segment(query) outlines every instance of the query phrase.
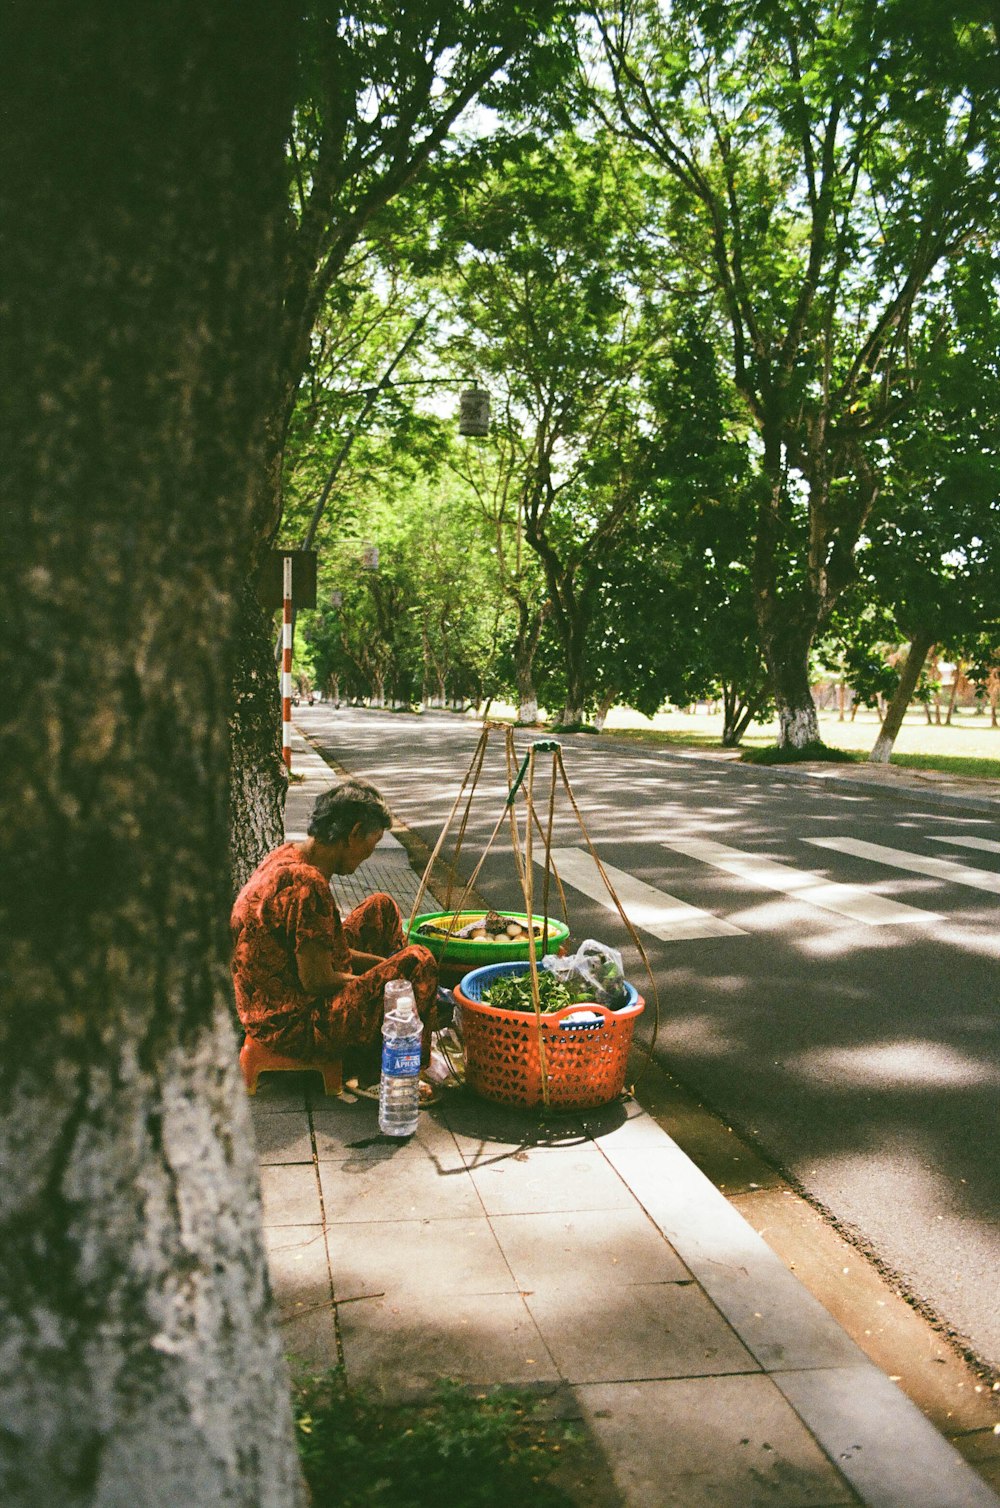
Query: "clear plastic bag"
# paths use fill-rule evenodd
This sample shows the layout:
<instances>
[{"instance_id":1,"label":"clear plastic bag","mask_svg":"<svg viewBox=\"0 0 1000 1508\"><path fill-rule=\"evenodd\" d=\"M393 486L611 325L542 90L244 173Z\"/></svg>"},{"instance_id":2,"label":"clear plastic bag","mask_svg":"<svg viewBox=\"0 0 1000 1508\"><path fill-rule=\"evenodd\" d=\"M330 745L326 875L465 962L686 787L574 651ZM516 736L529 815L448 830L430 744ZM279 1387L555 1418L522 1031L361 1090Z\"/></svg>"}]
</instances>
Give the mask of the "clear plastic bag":
<instances>
[{"instance_id":1,"label":"clear plastic bag","mask_svg":"<svg viewBox=\"0 0 1000 1508\"><path fill-rule=\"evenodd\" d=\"M433 1032L430 1060L424 1072L427 1079L436 1084L465 1082L464 1044L453 1022L453 1026Z\"/></svg>"},{"instance_id":2,"label":"clear plastic bag","mask_svg":"<svg viewBox=\"0 0 1000 1508\"><path fill-rule=\"evenodd\" d=\"M582 942L576 953L569 956L545 955L541 965L574 990L581 989L587 992L579 997L605 1006L611 1010L623 1008L627 1000L621 954L616 950L592 939Z\"/></svg>"}]
</instances>

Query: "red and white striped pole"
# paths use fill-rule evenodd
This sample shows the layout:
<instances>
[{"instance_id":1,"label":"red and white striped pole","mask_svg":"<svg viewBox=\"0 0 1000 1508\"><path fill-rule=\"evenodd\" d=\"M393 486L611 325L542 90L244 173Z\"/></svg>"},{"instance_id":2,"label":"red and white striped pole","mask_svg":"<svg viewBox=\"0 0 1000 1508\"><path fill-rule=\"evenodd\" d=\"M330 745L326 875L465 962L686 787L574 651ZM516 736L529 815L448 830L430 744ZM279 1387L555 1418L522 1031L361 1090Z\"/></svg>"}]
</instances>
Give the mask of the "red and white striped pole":
<instances>
[{"instance_id":1,"label":"red and white striped pole","mask_svg":"<svg viewBox=\"0 0 1000 1508\"><path fill-rule=\"evenodd\" d=\"M283 616L281 692L282 704L282 731L283 737L282 758L289 773L291 769L292 644L292 558L286 555L283 559Z\"/></svg>"}]
</instances>

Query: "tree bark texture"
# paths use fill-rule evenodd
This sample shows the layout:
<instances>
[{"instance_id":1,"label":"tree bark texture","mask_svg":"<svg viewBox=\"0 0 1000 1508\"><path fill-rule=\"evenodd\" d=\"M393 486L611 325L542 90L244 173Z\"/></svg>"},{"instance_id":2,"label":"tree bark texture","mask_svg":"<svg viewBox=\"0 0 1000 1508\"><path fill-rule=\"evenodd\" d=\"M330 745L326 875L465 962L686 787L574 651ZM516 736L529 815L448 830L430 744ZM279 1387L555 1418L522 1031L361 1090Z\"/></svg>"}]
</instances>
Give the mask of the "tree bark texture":
<instances>
[{"instance_id":1,"label":"tree bark texture","mask_svg":"<svg viewBox=\"0 0 1000 1508\"><path fill-rule=\"evenodd\" d=\"M723 747L730 748L738 747L744 733L754 718L756 707L754 701L744 701L737 688L726 682L723 686L723 700L724 722L721 742Z\"/></svg>"},{"instance_id":2,"label":"tree bark texture","mask_svg":"<svg viewBox=\"0 0 1000 1508\"><path fill-rule=\"evenodd\" d=\"M927 656L934 643L933 631L923 631L912 638L906 661L902 669L899 682L887 709L878 737L869 757L869 762L888 764L895 740L901 727Z\"/></svg>"},{"instance_id":3,"label":"tree bark texture","mask_svg":"<svg viewBox=\"0 0 1000 1508\"><path fill-rule=\"evenodd\" d=\"M809 678L809 654L815 629L811 624L799 625L791 614L767 615L761 625L762 649L768 667L779 726L779 742L781 746L798 748L820 741L819 723Z\"/></svg>"},{"instance_id":4,"label":"tree bark texture","mask_svg":"<svg viewBox=\"0 0 1000 1508\"><path fill-rule=\"evenodd\" d=\"M790 589L780 579L781 518L784 504L783 450L780 439L780 425L773 420L764 426L764 481L758 510L753 562L754 593L761 652L767 667L779 725L779 745L797 748L820 741L818 718L808 676L809 653L822 611L819 585L811 576Z\"/></svg>"},{"instance_id":5,"label":"tree bark texture","mask_svg":"<svg viewBox=\"0 0 1000 1508\"><path fill-rule=\"evenodd\" d=\"M517 723L532 726L537 725L539 717L539 702L534 677L534 660L544 621L548 610L547 605L534 611L518 593L511 593L518 614L518 626L514 649L515 681L517 696Z\"/></svg>"},{"instance_id":6,"label":"tree bark texture","mask_svg":"<svg viewBox=\"0 0 1000 1508\"><path fill-rule=\"evenodd\" d=\"M230 845L231 889L234 897L265 854L282 840L284 801L289 779L281 756L281 702L271 640L271 617L263 612L252 588L246 584L239 596L235 666L230 723Z\"/></svg>"},{"instance_id":7,"label":"tree bark texture","mask_svg":"<svg viewBox=\"0 0 1000 1508\"><path fill-rule=\"evenodd\" d=\"M600 698L594 712L593 723L595 728L602 732L608 716L617 699L618 691L604 693Z\"/></svg>"},{"instance_id":8,"label":"tree bark texture","mask_svg":"<svg viewBox=\"0 0 1000 1508\"><path fill-rule=\"evenodd\" d=\"M12 858L0 870L3 1000L0 1032L0 1499L7 1508L286 1508L301 1501L285 1369L266 1276L253 1141L229 1014L228 728L239 612L269 372L285 191L282 148L292 109L295 9L279 0L165 2L124 20L112 7L65 8L37 2L6 7L1 53L8 112L2 222L10 297L0 313L7 363L3 419L9 467L0 565L3 789L0 815Z\"/></svg>"}]
</instances>

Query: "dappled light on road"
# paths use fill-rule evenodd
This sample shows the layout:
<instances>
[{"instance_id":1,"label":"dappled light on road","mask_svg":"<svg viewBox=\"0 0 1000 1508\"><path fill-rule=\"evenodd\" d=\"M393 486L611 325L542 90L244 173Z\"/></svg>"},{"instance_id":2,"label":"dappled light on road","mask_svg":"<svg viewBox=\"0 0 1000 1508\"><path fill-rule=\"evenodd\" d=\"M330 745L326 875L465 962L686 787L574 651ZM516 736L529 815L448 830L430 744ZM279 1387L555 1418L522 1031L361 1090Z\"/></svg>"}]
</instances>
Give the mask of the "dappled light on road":
<instances>
[{"instance_id":1,"label":"dappled light on road","mask_svg":"<svg viewBox=\"0 0 1000 1508\"><path fill-rule=\"evenodd\" d=\"M686 1014L670 1018L667 1035L672 1046L694 1052L707 1057L727 1055L736 1050L738 1045L735 1039L727 1034L715 1019L709 1015Z\"/></svg>"},{"instance_id":2,"label":"dappled light on road","mask_svg":"<svg viewBox=\"0 0 1000 1508\"><path fill-rule=\"evenodd\" d=\"M808 1051L786 1061L786 1067L832 1087L835 1092L850 1093L856 1085L899 1089L949 1086L1000 1085L1000 1068L939 1043L927 1040L865 1043L851 1048L821 1048Z\"/></svg>"}]
</instances>

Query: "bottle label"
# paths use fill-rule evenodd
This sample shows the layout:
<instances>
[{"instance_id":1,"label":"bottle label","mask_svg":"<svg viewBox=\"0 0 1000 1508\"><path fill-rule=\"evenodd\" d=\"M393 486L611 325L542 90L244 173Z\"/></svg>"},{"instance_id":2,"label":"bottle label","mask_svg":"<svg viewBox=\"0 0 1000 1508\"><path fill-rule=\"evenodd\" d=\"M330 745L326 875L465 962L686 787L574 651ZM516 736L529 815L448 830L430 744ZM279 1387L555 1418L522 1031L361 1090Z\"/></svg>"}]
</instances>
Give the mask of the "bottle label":
<instances>
[{"instance_id":1,"label":"bottle label","mask_svg":"<svg viewBox=\"0 0 1000 1508\"><path fill-rule=\"evenodd\" d=\"M390 1040L383 1043L382 1058L382 1072L393 1077L419 1075L421 1054L419 1037L416 1041L403 1039L394 1041Z\"/></svg>"}]
</instances>

